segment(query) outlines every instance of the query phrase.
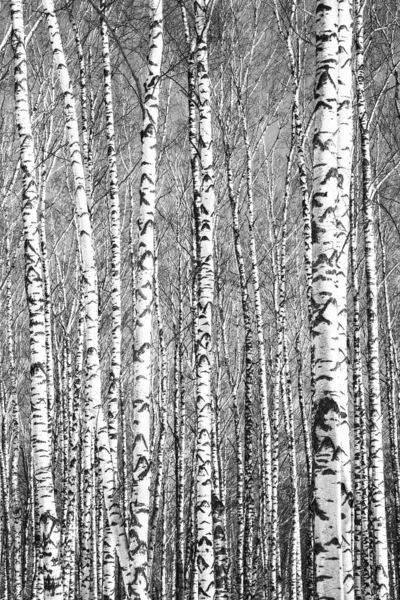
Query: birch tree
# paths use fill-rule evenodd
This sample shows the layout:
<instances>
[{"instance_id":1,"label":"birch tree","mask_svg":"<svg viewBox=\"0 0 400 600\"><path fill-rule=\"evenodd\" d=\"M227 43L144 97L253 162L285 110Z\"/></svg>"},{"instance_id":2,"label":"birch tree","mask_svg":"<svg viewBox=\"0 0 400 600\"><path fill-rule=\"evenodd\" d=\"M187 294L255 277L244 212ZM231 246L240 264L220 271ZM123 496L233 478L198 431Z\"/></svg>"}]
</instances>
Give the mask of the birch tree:
<instances>
[{"instance_id":1,"label":"birch tree","mask_svg":"<svg viewBox=\"0 0 400 600\"><path fill-rule=\"evenodd\" d=\"M211 105L211 86L208 65L208 18L210 3L204 0L195 0L196 53L199 101L199 139L201 174L201 187L200 214L198 236L199 259L198 300L198 339L196 351L196 394L197 416L197 492L196 497L197 533L198 600L213 599L215 594L212 513L211 501L212 497L211 424L211 406L212 400L211 387L212 349L212 311L214 296L214 258L213 237L215 202L212 138Z\"/></svg>"},{"instance_id":2,"label":"birch tree","mask_svg":"<svg viewBox=\"0 0 400 600\"><path fill-rule=\"evenodd\" d=\"M318 600L325 597L342 598L344 592L342 548L341 509L341 470L340 401L335 370L340 359L338 352L338 307L336 287L336 245L337 236L336 207L338 192L337 163L337 112L338 78L337 74L338 56L338 22L337 1L316 3L316 71L313 150L313 174L312 227L313 233L312 264L313 339L315 366L315 413L313 429L314 453L314 519L315 593Z\"/></svg>"},{"instance_id":3,"label":"birch tree","mask_svg":"<svg viewBox=\"0 0 400 600\"><path fill-rule=\"evenodd\" d=\"M146 79L144 87L144 96L143 119L141 134L141 160L139 224L139 246L137 260L135 309L136 317L134 340L133 370L134 374L133 425L133 486L130 507L130 554L132 577L129 590L133 598L148 598L149 586L147 571L148 538L151 468L150 442L151 386L151 360L154 262L154 220L156 196L157 132L161 67L163 48L163 9L162 0L150 0L149 6L150 28Z\"/></svg>"},{"instance_id":4,"label":"birch tree","mask_svg":"<svg viewBox=\"0 0 400 600\"><path fill-rule=\"evenodd\" d=\"M389 577L387 543L385 501L385 486L383 470L383 446L382 431L383 423L380 392L379 367L378 297L375 242L374 235L374 219L372 199L372 183L369 127L364 88L364 6L357 0L354 5L356 21L356 73L357 107L361 145L362 169L362 184L364 227L367 307L367 318L368 340L367 348L368 356L368 384L370 415L370 443L371 469L370 490L373 536L373 546L375 569L374 586L377 597L385 600L389 594Z\"/></svg>"},{"instance_id":5,"label":"birch tree","mask_svg":"<svg viewBox=\"0 0 400 600\"><path fill-rule=\"evenodd\" d=\"M35 153L30 115L28 88L28 79L23 16L23 5L21 0L11 1L12 41L14 57L15 101L15 116L19 138L22 175L23 205L22 211L24 232L25 281L30 323L30 385L32 420L32 446L41 541L42 539L44 593L46 598L62 598L62 590L60 556L60 523L56 510L51 465L51 445L48 428L44 299L43 277L37 217L38 199L38 192L35 174Z\"/></svg>"}]
</instances>

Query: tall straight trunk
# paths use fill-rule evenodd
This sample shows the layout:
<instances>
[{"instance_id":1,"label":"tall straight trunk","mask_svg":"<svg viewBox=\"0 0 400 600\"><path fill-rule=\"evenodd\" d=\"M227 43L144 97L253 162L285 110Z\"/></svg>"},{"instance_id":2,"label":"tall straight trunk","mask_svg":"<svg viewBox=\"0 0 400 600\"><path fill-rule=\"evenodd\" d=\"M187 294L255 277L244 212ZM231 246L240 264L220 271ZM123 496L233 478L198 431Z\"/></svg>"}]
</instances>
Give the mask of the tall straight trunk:
<instances>
[{"instance_id":1,"label":"tall straight trunk","mask_svg":"<svg viewBox=\"0 0 400 600\"><path fill-rule=\"evenodd\" d=\"M85 395L84 400L82 430L82 496L82 522L81 520L82 545L80 551L80 591L82 596L82 600L89 600L94 591L93 584L93 573L96 567L96 562L93 562L93 556L92 514L95 510L94 501L95 498L93 486L93 480L94 460L92 438L90 426L91 422L91 407L87 397ZM86 379L88 375L86 366Z\"/></svg>"},{"instance_id":2,"label":"tall straight trunk","mask_svg":"<svg viewBox=\"0 0 400 600\"><path fill-rule=\"evenodd\" d=\"M48 150L49 137L47 142L44 146L42 154L42 163L40 171L39 206L39 231L42 259L42 265L44 285L44 297L45 325L46 363L47 393L48 410L49 434L52 440L53 432L54 402L55 398L54 379L54 366L52 336L52 321L51 317L52 313L50 269L47 247L46 226L45 218L46 208L46 185L49 174L46 162L46 157Z\"/></svg>"},{"instance_id":3,"label":"tall straight trunk","mask_svg":"<svg viewBox=\"0 0 400 600\"><path fill-rule=\"evenodd\" d=\"M360 313L360 297L357 264L357 228L354 191L353 184L350 195L350 255L351 285L353 300L353 385L354 419L354 589L356 600L369 600L371 596L371 585L368 508L368 492L369 488L368 475L367 442L366 411L362 377L361 340Z\"/></svg>"},{"instance_id":4,"label":"tall straight trunk","mask_svg":"<svg viewBox=\"0 0 400 600\"><path fill-rule=\"evenodd\" d=\"M120 392L121 360L121 247L119 191L118 180L115 142L114 119L111 74L111 67L108 28L106 23L102 18L101 28L103 63L104 93L106 124L107 151L108 169L108 191L110 210L111 236L111 303L112 313L111 336L111 360L110 379L108 395L108 423L110 446L115 470L117 469L118 425L118 408ZM105 11L105 1L101 0L100 8Z\"/></svg>"},{"instance_id":5,"label":"tall straight trunk","mask_svg":"<svg viewBox=\"0 0 400 600\"><path fill-rule=\"evenodd\" d=\"M44 568L44 554L40 523L40 510L37 485L34 483L33 487L34 501L34 510L33 514L34 524L34 539L36 559L35 564L34 577L32 585L32 596L33 600L45 600Z\"/></svg>"},{"instance_id":6,"label":"tall straight trunk","mask_svg":"<svg viewBox=\"0 0 400 600\"><path fill-rule=\"evenodd\" d=\"M165 485L164 480L165 460L164 456L167 427L167 384L168 380L167 371L167 359L164 324L161 312L159 292L158 271L158 253L155 249L154 260L154 307L158 328L159 352L160 373L159 410L159 435L157 453L157 467L154 491L154 498L153 509L150 522L150 529L148 555L148 559L149 571L152 572L156 540L157 528L163 492Z\"/></svg>"},{"instance_id":7,"label":"tall straight trunk","mask_svg":"<svg viewBox=\"0 0 400 600\"><path fill-rule=\"evenodd\" d=\"M161 581L160 600L167 600L167 521L168 523L167 516L166 493L166 482L163 483L162 500L162 529L161 552L161 572L160 577Z\"/></svg>"},{"instance_id":8,"label":"tall straight trunk","mask_svg":"<svg viewBox=\"0 0 400 600\"><path fill-rule=\"evenodd\" d=\"M367 310L367 325L368 341L367 345L368 367L368 380L370 419L370 461L371 469L370 492L372 520L373 549L375 561L375 579L374 583L376 598L380 600L386 600L389 596L389 577L386 523L382 427L383 423L380 393L379 368L378 295L372 190L369 128L364 87L365 74L364 57L364 27L363 10L366 5L357 0L354 5L356 18L356 66L357 106L361 144L362 173L363 183L362 189L363 199L365 255Z\"/></svg>"},{"instance_id":9,"label":"tall straight trunk","mask_svg":"<svg viewBox=\"0 0 400 600\"><path fill-rule=\"evenodd\" d=\"M271 472L272 478L271 482L272 486L271 512L270 519L271 525L270 548L270 554L269 558L271 598L273 600L280 600L281 596L280 582L279 529L278 496L279 472L279 443L280 407L282 370L283 366L283 320L281 316L284 305L283 287L279 285L279 279L277 269L279 262L279 251L277 245L277 235L276 228L274 223L275 260L273 260L274 290L274 306L277 319L277 342L273 366L274 371L273 374L274 382L271 424L272 444L272 465Z\"/></svg>"},{"instance_id":10,"label":"tall straight trunk","mask_svg":"<svg viewBox=\"0 0 400 600\"><path fill-rule=\"evenodd\" d=\"M393 481L394 511L395 533L392 553L395 555L394 566L395 570L393 579L398 585L399 579L400 539L400 463L398 441L398 408L396 400L395 359L392 324L389 295L387 283L387 267L385 241L383 236L381 220L380 207L378 207L378 227L381 251L382 269L382 283L384 294L385 318L385 323L387 334L387 367L386 371L387 387L387 401L390 445ZM397 596L399 597L399 589L397 589Z\"/></svg>"},{"instance_id":11,"label":"tall straight trunk","mask_svg":"<svg viewBox=\"0 0 400 600\"><path fill-rule=\"evenodd\" d=\"M316 67L314 129L312 220L313 242L313 340L315 363L315 412L313 428L314 456L314 525L315 591L317 600L327 597L337 600L343 598L344 591L342 559L341 496L341 449L340 398L336 369L340 358L338 344L338 311L336 283L336 249L337 229L335 212L338 195L337 156L337 114L338 16L336 0L318 0L316 6Z\"/></svg>"},{"instance_id":12,"label":"tall straight trunk","mask_svg":"<svg viewBox=\"0 0 400 600\"><path fill-rule=\"evenodd\" d=\"M89 209L92 203L92 174L91 143L90 136L91 130L89 127L87 79L86 72L86 66L82 43L78 25L73 14L73 0L69 0L67 5L69 17L74 34L76 47L78 56L79 70L80 103L81 115L81 124L82 146L83 162L85 177L85 183Z\"/></svg>"},{"instance_id":13,"label":"tall straight trunk","mask_svg":"<svg viewBox=\"0 0 400 600\"><path fill-rule=\"evenodd\" d=\"M229 558L227 554L225 512L225 502L223 481L221 479L221 461L220 438L219 409L219 404L217 394L214 399L212 418L212 453L213 475L213 495L212 499L213 507L213 528L215 563L215 596L216 600L227 600L228 596L228 583L227 579L229 568Z\"/></svg>"},{"instance_id":14,"label":"tall straight trunk","mask_svg":"<svg viewBox=\"0 0 400 600\"><path fill-rule=\"evenodd\" d=\"M53 0L41 0L47 21L54 61L57 66L61 89L63 93L65 119L70 156L74 180L74 192L78 219L80 248L82 259L82 278L85 283L86 343L86 358L85 398L89 410L86 433L84 439L84 467L87 471L91 469L91 448L96 426L97 430L97 440L102 476L102 483L109 522L111 525L123 575L127 585L129 577L129 561L127 543L119 506L115 499L115 482L108 437L108 430L101 405L101 389L98 335L99 321L97 280L94 253L92 229L89 214L88 202L85 187L85 177L79 140L79 134L75 103L61 38Z\"/></svg>"},{"instance_id":15,"label":"tall straight trunk","mask_svg":"<svg viewBox=\"0 0 400 600\"><path fill-rule=\"evenodd\" d=\"M8 275L6 286L7 335L7 346L11 383L10 397L12 414L12 439L11 446L12 450L10 492L12 523L13 549L12 557L13 573L13 593L16 600L22 596L22 524L21 501L19 486L20 433L20 415L18 395L14 345L13 308L11 282L11 259L10 236L8 225L7 212L6 214L7 233L6 236L6 267Z\"/></svg>"},{"instance_id":16,"label":"tall straight trunk","mask_svg":"<svg viewBox=\"0 0 400 600\"><path fill-rule=\"evenodd\" d=\"M108 396L108 428L111 456L115 473L118 473L118 412L120 393L121 363L121 248L119 191L115 142L114 119L111 73L111 67L108 28L105 20L101 18L101 29L103 64L104 96L106 123L107 153L108 167L108 193L110 212L111 238L111 303L112 313L111 336L111 363ZM104 568L104 600L108 600L115 597L116 577L115 547L111 527L107 523L105 534L104 544L108 550L105 555L103 564ZM100 9L105 12L105 1L101 0Z\"/></svg>"},{"instance_id":17,"label":"tall straight trunk","mask_svg":"<svg viewBox=\"0 0 400 600\"><path fill-rule=\"evenodd\" d=\"M78 320L78 335L75 362L75 369L72 394L72 417L71 426L69 434L69 455L67 489L67 498L66 496L67 509L66 528L64 542L64 563L63 570L64 582L63 586L64 592L64 600L71 600L75 597L76 583L76 578L75 565L76 559L77 529L76 525L77 519L77 509L78 505L77 500L78 489L77 482L78 451L80 416L80 405L82 382L83 356L85 325L84 302L83 293L80 289L80 298Z\"/></svg>"},{"instance_id":18,"label":"tall straight trunk","mask_svg":"<svg viewBox=\"0 0 400 600\"><path fill-rule=\"evenodd\" d=\"M275 9L281 34L285 38L290 62L293 86L292 116L297 152L297 158L302 204L304 247L304 261L306 281L306 289L308 320L310 339L312 339L312 323L313 317L312 294L312 224L310 198L308 187L304 147L304 133L300 110L300 70L301 66L300 45L300 39L297 37L297 57L294 50L291 33L293 29L296 30L298 26L297 19L297 0L292 0L291 9L291 26L284 35L277 5L275 1ZM312 491L311 466L311 451L308 447L308 433L306 433L307 424L303 397L301 384L299 388L299 400L303 426L308 470L309 494L309 513L306 573L306 592L308 600L314 598L314 553L313 544L314 540L312 504L313 495ZM310 376L311 396L314 397L315 385L315 370L314 349L311 341L310 350ZM300 384L301 375L299 371L298 383Z\"/></svg>"},{"instance_id":19,"label":"tall straight trunk","mask_svg":"<svg viewBox=\"0 0 400 600\"><path fill-rule=\"evenodd\" d=\"M132 472L133 481L130 508L132 520L130 527L130 545L131 571L130 592L133 598L139 598L143 600L148 597L149 585L147 573L148 563L148 537L151 475L150 434L151 370L154 257L154 220L156 193L157 128L158 124L160 79L163 45L163 9L162 0L150 0L150 30L147 72L144 89L144 110L141 137L142 146L141 155L140 202L138 225L139 229L139 242L137 262L136 297L136 321L134 335L134 345L133 368L134 378Z\"/></svg>"},{"instance_id":20,"label":"tall straight trunk","mask_svg":"<svg viewBox=\"0 0 400 600\"><path fill-rule=\"evenodd\" d=\"M214 245L213 240L215 201L212 140L211 105L211 89L208 66L208 40L207 15L210 5L208 0L195 0L195 22L197 45L196 51L198 80L200 137L199 142L201 170L201 192L199 229L197 233L199 264L198 287L198 337L196 353L197 463L197 492L196 496L197 536L198 600L213 600L215 594L212 507L211 423L211 406L212 400L211 387L212 341L212 311L214 299Z\"/></svg>"},{"instance_id":21,"label":"tall straight trunk","mask_svg":"<svg viewBox=\"0 0 400 600\"><path fill-rule=\"evenodd\" d=\"M338 41L339 45L338 64L337 108L338 130L337 153L338 201L336 209L337 235L336 282L337 288L338 326L338 356L337 377L340 407L341 425L341 461L342 465L341 480L342 502L341 512L342 520L342 543L344 594L345 600L354 600L353 552L352 548L353 526L353 517L352 513L353 499L350 442L348 383L347 302L348 259L349 249L349 204L352 161L353 129L352 86L352 0L338 0Z\"/></svg>"},{"instance_id":22,"label":"tall straight trunk","mask_svg":"<svg viewBox=\"0 0 400 600\"><path fill-rule=\"evenodd\" d=\"M242 445L242 438L240 428L240 420L238 408L237 393L237 389L234 389L232 394L233 396L233 406L235 433L236 449L237 481L237 543L236 566L236 582L238 593L238 599L243 600L244 596L244 582L243 559L244 524L244 508L243 504L244 486L243 452Z\"/></svg>"},{"instance_id":23,"label":"tall straight trunk","mask_svg":"<svg viewBox=\"0 0 400 600\"><path fill-rule=\"evenodd\" d=\"M3 594L4 600L11 600L12 588L12 576L10 559L11 557L11 535L10 518L9 485L9 451L6 401L4 385L0 378L0 495L2 507L2 523L0 520L1 532L2 536L0 549L2 566L2 578Z\"/></svg>"},{"instance_id":24,"label":"tall straight trunk","mask_svg":"<svg viewBox=\"0 0 400 600\"><path fill-rule=\"evenodd\" d=\"M61 490L61 507L62 511L61 532L61 548L63 560L65 555L65 542L67 527L68 503L68 485L70 454L71 450L70 443L73 415L72 411L73 405L73 393L71 353L69 328L67 328L64 335L63 346L62 385L61 391L63 408L63 421L62 425L63 439L62 483Z\"/></svg>"},{"instance_id":25,"label":"tall straight trunk","mask_svg":"<svg viewBox=\"0 0 400 600\"><path fill-rule=\"evenodd\" d=\"M250 245L251 270L254 298L254 305L257 335L258 359L258 368L259 372L263 435L263 461L266 508L267 514L271 515L271 428L268 405L265 350L260 283L258 260L255 239L255 226L253 180L253 170L250 141L246 116L241 96L240 94L238 100L240 110L246 155L246 173L247 195L247 218L249 231ZM263 535L269 537L269 525Z\"/></svg>"},{"instance_id":26,"label":"tall straight trunk","mask_svg":"<svg viewBox=\"0 0 400 600\"><path fill-rule=\"evenodd\" d=\"M278 321L282 342L282 367L280 375L284 422L288 439L289 465L292 490L292 530L290 565L291 598L301 600L303 595L302 584L300 540L300 528L296 449L293 414L293 402L287 340L286 291L286 255L287 233L287 215L290 192L290 185L295 138L294 118L292 124L292 131L291 146L287 165L282 223L280 255L277 259L279 294L279 308Z\"/></svg>"},{"instance_id":27,"label":"tall straight trunk","mask_svg":"<svg viewBox=\"0 0 400 600\"><path fill-rule=\"evenodd\" d=\"M29 109L28 81L24 33L22 0L11 0L12 44L14 53L15 103L15 117L18 129L22 172L23 202L22 210L25 246L25 281L29 315L31 396L32 420L32 446L38 502L41 536L43 543L44 589L46 598L62 599L62 593L60 557L59 555L60 525L56 510L51 464L51 446L48 429L44 300L43 278L37 218L38 194L35 176L35 155Z\"/></svg>"},{"instance_id":28,"label":"tall straight trunk","mask_svg":"<svg viewBox=\"0 0 400 600\"><path fill-rule=\"evenodd\" d=\"M244 582L244 595L246 599L251 597L253 546L254 512L253 479L253 418L252 414L253 376L253 335L251 321L250 301L247 286L247 282L240 233L238 202L234 192L230 150L228 147L226 152L228 193L231 206L235 253L240 285L242 307L245 335L245 429L244 452L244 512L245 516L243 560Z\"/></svg>"},{"instance_id":29,"label":"tall straight trunk","mask_svg":"<svg viewBox=\"0 0 400 600\"><path fill-rule=\"evenodd\" d=\"M184 506L185 494L185 464L184 460L185 450L185 392L183 384L182 358L183 352L183 299L182 276L182 258L180 252L178 260L178 313L176 337L175 358L175 380L174 384L175 392L175 450L176 500L176 587L175 591L177 600L183 597L184 589L185 553L184 555L185 537ZM178 224L177 243L177 247L181 249L181 232L180 201L177 208L178 212L177 220Z\"/></svg>"}]
</instances>

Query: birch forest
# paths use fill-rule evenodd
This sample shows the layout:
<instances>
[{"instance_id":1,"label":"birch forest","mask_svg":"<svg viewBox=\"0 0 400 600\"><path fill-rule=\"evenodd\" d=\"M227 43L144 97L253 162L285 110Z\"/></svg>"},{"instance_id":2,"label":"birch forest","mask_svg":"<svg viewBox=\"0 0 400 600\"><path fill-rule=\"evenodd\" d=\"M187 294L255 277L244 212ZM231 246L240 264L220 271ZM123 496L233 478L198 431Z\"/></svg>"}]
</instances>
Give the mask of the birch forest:
<instances>
[{"instance_id":1,"label":"birch forest","mask_svg":"<svg viewBox=\"0 0 400 600\"><path fill-rule=\"evenodd\" d=\"M0 0L0 600L400 600L400 298L400 2L396 0L187 0L149 0Z\"/></svg>"}]
</instances>

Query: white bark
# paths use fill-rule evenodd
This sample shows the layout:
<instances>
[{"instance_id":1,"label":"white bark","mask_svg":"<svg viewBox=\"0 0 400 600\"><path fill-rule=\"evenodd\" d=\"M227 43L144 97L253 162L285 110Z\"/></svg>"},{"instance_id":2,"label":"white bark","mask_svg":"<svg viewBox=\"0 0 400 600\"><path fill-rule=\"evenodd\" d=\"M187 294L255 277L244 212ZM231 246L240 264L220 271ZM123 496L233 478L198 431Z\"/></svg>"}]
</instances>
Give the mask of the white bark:
<instances>
[{"instance_id":1,"label":"white bark","mask_svg":"<svg viewBox=\"0 0 400 600\"><path fill-rule=\"evenodd\" d=\"M25 277L29 316L30 343L32 430L32 444L41 537L43 541L43 577L45 598L62 599L61 571L59 554L60 526L56 511L51 463L51 448L48 429L44 300L43 278L37 217L38 195L35 173L35 156L29 108L28 81L25 45L22 0L11 0L12 44L14 53L15 101L15 116L20 142L23 194L23 221L25 245Z\"/></svg>"},{"instance_id":2,"label":"white bark","mask_svg":"<svg viewBox=\"0 0 400 600\"><path fill-rule=\"evenodd\" d=\"M156 193L157 128L158 124L160 78L163 47L163 9L162 0L149 0L150 20L149 51L147 63L147 74L145 82L144 112L141 135L142 145L141 164L139 228L139 246L137 263L136 296L135 300L136 318L134 337L134 354L133 361L134 383L133 418L133 484L130 511L132 518L130 529L130 555L132 572L129 591L134 599L146 600L149 592L148 572L148 539L151 473L150 438L151 367L154 258L154 220Z\"/></svg>"}]
</instances>

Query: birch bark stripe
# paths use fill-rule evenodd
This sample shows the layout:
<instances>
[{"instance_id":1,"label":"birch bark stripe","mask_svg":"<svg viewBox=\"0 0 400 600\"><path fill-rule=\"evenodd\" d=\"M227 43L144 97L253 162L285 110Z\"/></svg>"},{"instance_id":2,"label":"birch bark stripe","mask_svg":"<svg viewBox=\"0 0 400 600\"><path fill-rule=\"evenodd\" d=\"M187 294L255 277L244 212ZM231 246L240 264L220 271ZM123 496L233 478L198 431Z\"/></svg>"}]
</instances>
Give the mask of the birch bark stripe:
<instances>
[{"instance_id":1,"label":"birch bark stripe","mask_svg":"<svg viewBox=\"0 0 400 600\"><path fill-rule=\"evenodd\" d=\"M342 506L341 510L342 520L342 527L344 594L345 600L354 600L353 558L352 554L353 518L352 511L353 497L350 447L350 434L348 410L349 399L348 393L347 310L347 284L349 244L349 203L352 160L353 122L352 99L352 71L351 67L352 41L352 0L338 0L338 42L339 46L338 79L338 153L337 157L338 175L338 201L336 209L337 231L337 249L336 272L338 312L338 343L339 359L337 373L341 422L340 430L342 471L341 476Z\"/></svg>"},{"instance_id":2,"label":"birch bark stripe","mask_svg":"<svg viewBox=\"0 0 400 600\"><path fill-rule=\"evenodd\" d=\"M62 600L61 572L59 551L60 533L60 526L56 511L52 476L50 443L48 429L44 300L43 279L37 217L38 193L35 175L35 153L30 119L22 0L11 0L12 42L14 54L15 100L15 116L20 143L23 195L23 207L22 211L25 247L25 281L29 315L31 381L32 443L41 537L43 541L44 590L46 599Z\"/></svg>"},{"instance_id":3,"label":"birch bark stripe","mask_svg":"<svg viewBox=\"0 0 400 600\"><path fill-rule=\"evenodd\" d=\"M157 132L159 108L160 75L163 50L163 7L162 0L149 0L150 19L149 52L147 63L147 73L144 89L144 112L141 136L142 141L139 220L139 243L137 265L136 294L135 302L136 316L133 363L134 381L133 418L133 486L130 507L130 555L132 570L132 578L130 584L131 598L143 600L148 597L149 590L148 573L148 538L151 472L150 439L151 366L151 357L154 272L154 220L156 193Z\"/></svg>"},{"instance_id":4,"label":"birch bark stripe","mask_svg":"<svg viewBox=\"0 0 400 600\"><path fill-rule=\"evenodd\" d=\"M101 18L101 29L103 64L104 94L106 125L108 172L108 189L110 210L111 232L111 301L112 313L111 336L111 363L108 396L108 428L111 456L115 473L118 473L118 410L120 391L121 359L121 254L119 192L115 141L110 52L108 30L105 20ZM111 528L107 523L104 544L108 551L104 555L104 599L112 598L115 594L116 577L115 564L115 548ZM105 12L105 1L101 0L100 9Z\"/></svg>"},{"instance_id":5,"label":"birch bark stripe","mask_svg":"<svg viewBox=\"0 0 400 600\"><path fill-rule=\"evenodd\" d=\"M372 200L372 180L369 129L364 87L364 9L365 5L356 0L354 5L356 20L356 67L357 105L361 143L362 170L363 180L363 202L366 282L367 300L367 321L368 341L367 345L370 423L370 457L371 471L370 490L372 521L372 531L374 544L375 564L375 592L377 600L386 600L389 596L389 580L385 501L385 491L382 430L383 424L379 376L378 288L377 283L376 254L374 234L374 218Z\"/></svg>"},{"instance_id":6,"label":"birch bark stripe","mask_svg":"<svg viewBox=\"0 0 400 600\"><path fill-rule=\"evenodd\" d=\"M126 583L129 569L126 537L118 504L115 501L115 484L108 438L108 430L101 406L101 392L100 369L98 349L98 330L99 326L98 299L92 232L85 186L85 178L79 142L79 134L75 103L61 38L53 0L43 0L42 4L47 19L50 41L64 99L65 120L73 175L76 206L78 216L80 249L82 258L82 278L85 283L85 290L87 375L85 381L85 396L90 408L90 417L86 439L84 441L86 449L86 468L90 468L91 442L94 438L94 431L97 417L97 434L102 475L102 483L109 520L112 528L121 568Z\"/></svg>"},{"instance_id":7,"label":"birch bark stripe","mask_svg":"<svg viewBox=\"0 0 400 600\"><path fill-rule=\"evenodd\" d=\"M314 481L315 583L316 596L318 600L328 597L337 600L343 599L341 508L341 481L340 400L337 387L336 369L339 361L338 348L338 310L336 296L336 236L337 230L335 213L338 193L337 178L337 82L338 46L338 12L336 0L321 0L316 2L316 45L315 124L313 143L313 178L314 184L312 202L312 236L313 246L312 265L313 285L312 289L313 317L312 329L315 363L315 415L313 435L314 445Z\"/></svg>"},{"instance_id":8,"label":"birch bark stripe","mask_svg":"<svg viewBox=\"0 0 400 600\"><path fill-rule=\"evenodd\" d=\"M214 259L213 236L215 203L211 111L211 93L208 66L207 16L209 5L208 0L194 0L197 47L196 55L198 79L200 135L201 191L200 218L198 235L199 267L198 326L198 339L196 356L197 418L197 545L198 600L213 600L215 593L214 569L213 529L211 503L212 489L211 439L211 373L212 351L212 310L214 299Z\"/></svg>"}]
</instances>

